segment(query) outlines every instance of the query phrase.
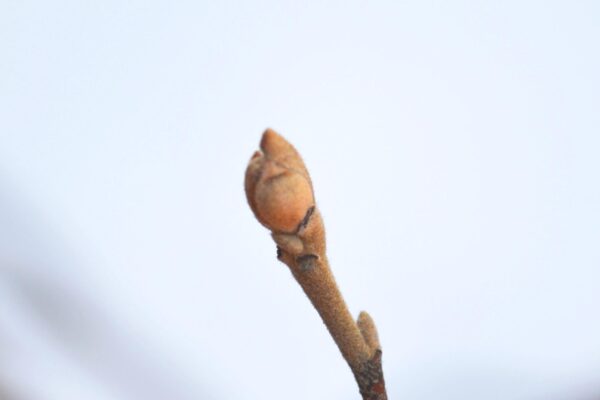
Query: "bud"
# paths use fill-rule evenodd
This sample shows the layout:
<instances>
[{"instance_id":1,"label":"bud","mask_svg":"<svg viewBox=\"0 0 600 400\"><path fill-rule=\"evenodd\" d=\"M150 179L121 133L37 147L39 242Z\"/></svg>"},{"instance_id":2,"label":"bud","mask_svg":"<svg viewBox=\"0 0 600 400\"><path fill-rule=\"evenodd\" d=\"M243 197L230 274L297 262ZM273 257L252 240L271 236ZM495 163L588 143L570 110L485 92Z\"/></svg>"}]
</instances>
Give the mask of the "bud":
<instances>
[{"instance_id":1,"label":"bud","mask_svg":"<svg viewBox=\"0 0 600 400\"><path fill-rule=\"evenodd\" d=\"M291 233L296 231L310 208L314 206L314 198L311 181L305 166L300 156L293 146L273 130L268 129L264 132L260 145L262 152L258 151L253 155L246 170L245 187L248 202L257 219L269 229L275 232L284 232Z\"/></svg>"}]
</instances>

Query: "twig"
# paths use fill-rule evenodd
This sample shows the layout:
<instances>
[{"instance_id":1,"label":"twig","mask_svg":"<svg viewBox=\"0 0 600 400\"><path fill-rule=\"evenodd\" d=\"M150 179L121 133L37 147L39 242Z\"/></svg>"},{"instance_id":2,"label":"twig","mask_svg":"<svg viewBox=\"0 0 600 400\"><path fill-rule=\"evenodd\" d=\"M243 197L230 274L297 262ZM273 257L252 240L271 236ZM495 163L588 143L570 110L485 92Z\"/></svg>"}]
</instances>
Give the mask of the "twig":
<instances>
[{"instance_id":1,"label":"twig","mask_svg":"<svg viewBox=\"0 0 600 400\"><path fill-rule=\"evenodd\" d=\"M302 159L294 147L274 131L268 129L264 132L260 145L262 151L257 151L251 159L246 171L245 188L249 205L260 223L269 229L277 246L277 257L289 267L293 275L318 312L353 373L364 400L387 400L381 360L382 352L374 322L366 312L361 312L355 324L337 286L326 256L325 232L320 212L316 206L311 179Z\"/></svg>"}]
</instances>

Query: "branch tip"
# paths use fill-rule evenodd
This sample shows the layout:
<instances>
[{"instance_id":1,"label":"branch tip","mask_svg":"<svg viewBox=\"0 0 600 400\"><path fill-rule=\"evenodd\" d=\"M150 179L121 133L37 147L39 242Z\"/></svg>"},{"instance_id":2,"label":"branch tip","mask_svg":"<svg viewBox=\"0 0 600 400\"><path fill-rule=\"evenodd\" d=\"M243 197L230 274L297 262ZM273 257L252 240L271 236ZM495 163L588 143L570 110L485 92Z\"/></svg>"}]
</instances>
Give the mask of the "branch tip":
<instances>
[{"instance_id":1,"label":"branch tip","mask_svg":"<svg viewBox=\"0 0 600 400\"><path fill-rule=\"evenodd\" d=\"M353 373L358 384L363 400L387 400L381 362L381 349L375 324L369 314L362 311L355 322L338 288L327 261L325 231L321 214L316 206L311 179L300 155L292 145L272 129L264 130L260 143L260 150L253 154L247 167L245 179L245 191L249 205L259 222L271 231L271 235L277 246L277 258L287 265L322 319Z\"/></svg>"}]
</instances>

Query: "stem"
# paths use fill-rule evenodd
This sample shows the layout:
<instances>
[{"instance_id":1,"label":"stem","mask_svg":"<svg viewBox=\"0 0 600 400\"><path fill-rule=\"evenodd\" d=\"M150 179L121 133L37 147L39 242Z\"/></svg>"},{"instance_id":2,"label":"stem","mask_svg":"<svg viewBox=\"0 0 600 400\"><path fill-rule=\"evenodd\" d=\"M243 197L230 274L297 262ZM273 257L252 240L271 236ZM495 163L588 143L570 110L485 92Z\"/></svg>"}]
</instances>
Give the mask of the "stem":
<instances>
[{"instance_id":1,"label":"stem","mask_svg":"<svg viewBox=\"0 0 600 400\"><path fill-rule=\"evenodd\" d=\"M336 283L325 254L325 242L323 224L319 211L312 209L296 234L274 234L273 236L278 245L278 258L289 267L293 275L317 311L353 373L363 400L387 400L381 360L382 354L375 325L370 316L365 312L361 312L357 322L354 321Z\"/></svg>"}]
</instances>

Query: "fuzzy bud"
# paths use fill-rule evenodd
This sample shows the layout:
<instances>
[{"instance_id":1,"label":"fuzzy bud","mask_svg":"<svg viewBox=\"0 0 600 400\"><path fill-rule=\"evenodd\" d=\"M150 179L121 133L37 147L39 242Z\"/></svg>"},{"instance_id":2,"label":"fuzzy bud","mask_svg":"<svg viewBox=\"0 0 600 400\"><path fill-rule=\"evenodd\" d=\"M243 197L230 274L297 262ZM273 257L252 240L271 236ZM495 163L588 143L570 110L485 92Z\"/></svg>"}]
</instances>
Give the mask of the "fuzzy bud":
<instances>
[{"instance_id":1,"label":"fuzzy bud","mask_svg":"<svg viewBox=\"0 0 600 400\"><path fill-rule=\"evenodd\" d=\"M262 152L255 152L250 161L246 171L245 182L245 188L248 202L257 219L271 231L291 233L296 231L302 222L308 211L315 204L311 181L305 166L300 156L293 146L273 130L267 129L264 133L260 145Z\"/></svg>"}]
</instances>

